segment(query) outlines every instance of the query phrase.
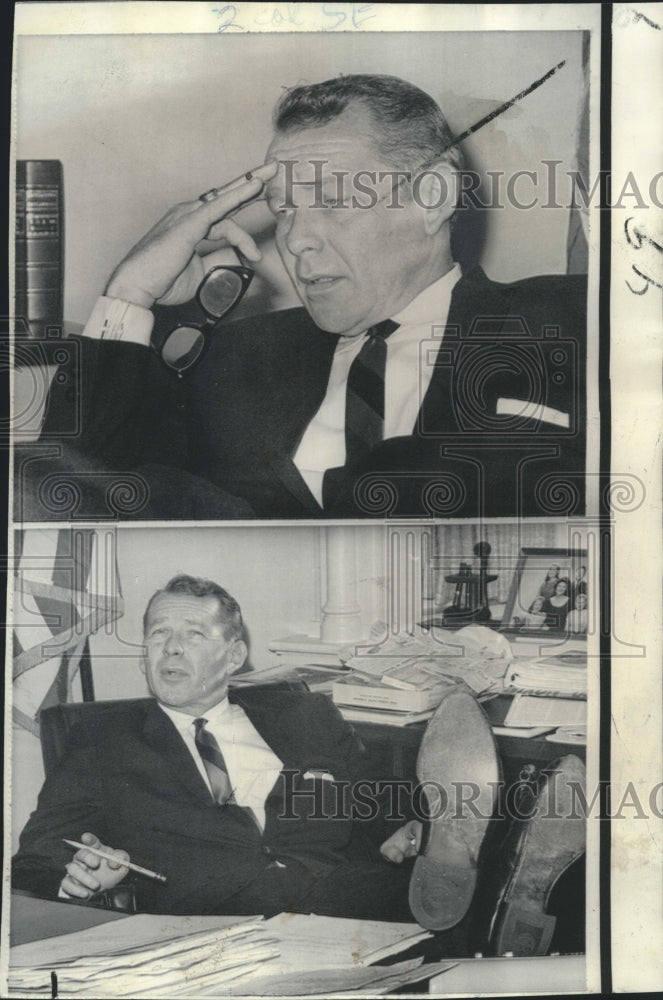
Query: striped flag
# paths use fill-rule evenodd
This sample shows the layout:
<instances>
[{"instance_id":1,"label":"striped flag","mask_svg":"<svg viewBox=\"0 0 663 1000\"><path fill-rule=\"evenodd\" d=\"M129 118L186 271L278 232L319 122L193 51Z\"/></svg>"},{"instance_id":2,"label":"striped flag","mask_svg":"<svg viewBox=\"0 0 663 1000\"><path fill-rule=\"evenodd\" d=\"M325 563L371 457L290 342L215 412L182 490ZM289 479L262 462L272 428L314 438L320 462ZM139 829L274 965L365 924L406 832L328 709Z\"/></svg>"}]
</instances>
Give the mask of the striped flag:
<instances>
[{"instance_id":1,"label":"striped flag","mask_svg":"<svg viewBox=\"0 0 663 1000\"><path fill-rule=\"evenodd\" d=\"M80 677L84 701L93 698L89 653L89 636L122 615L123 604L116 557L115 535L112 529L26 529L15 532L13 623L13 721L38 736L39 732L38 716L41 709L73 699L73 685L76 677Z\"/></svg>"}]
</instances>

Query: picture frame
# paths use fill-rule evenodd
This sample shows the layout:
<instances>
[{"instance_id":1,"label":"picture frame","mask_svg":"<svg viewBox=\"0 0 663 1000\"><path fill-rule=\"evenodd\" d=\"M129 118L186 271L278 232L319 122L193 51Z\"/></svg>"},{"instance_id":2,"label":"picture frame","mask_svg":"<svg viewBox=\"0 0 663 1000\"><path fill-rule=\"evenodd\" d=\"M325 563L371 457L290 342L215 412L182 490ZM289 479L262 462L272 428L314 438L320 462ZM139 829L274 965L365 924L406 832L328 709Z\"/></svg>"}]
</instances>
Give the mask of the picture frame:
<instances>
[{"instance_id":1,"label":"picture frame","mask_svg":"<svg viewBox=\"0 0 663 1000\"><path fill-rule=\"evenodd\" d=\"M502 631L535 636L557 636L565 638L586 639L588 631L589 599L590 579L587 573L587 549L534 548L523 547L520 551L502 621Z\"/></svg>"}]
</instances>

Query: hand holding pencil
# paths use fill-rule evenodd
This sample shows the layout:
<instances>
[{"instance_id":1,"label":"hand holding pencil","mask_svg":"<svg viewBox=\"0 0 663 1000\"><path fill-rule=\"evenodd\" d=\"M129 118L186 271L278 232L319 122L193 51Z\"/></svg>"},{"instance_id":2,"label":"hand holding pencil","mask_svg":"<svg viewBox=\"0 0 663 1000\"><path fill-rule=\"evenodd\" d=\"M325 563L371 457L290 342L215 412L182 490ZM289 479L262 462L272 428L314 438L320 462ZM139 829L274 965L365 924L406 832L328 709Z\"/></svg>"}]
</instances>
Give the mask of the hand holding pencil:
<instances>
[{"instance_id":1,"label":"hand holding pencil","mask_svg":"<svg viewBox=\"0 0 663 1000\"><path fill-rule=\"evenodd\" d=\"M98 891L111 888L120 882L128 874L130 858L126 851L105 846L94 833L86 832L81 837L82 843L70 863L66 865L67 873L60 885L61 891L68 897L85 900ZM106 857L100 857L99 852L103 852Z\"/></svg>"}]
</instances>

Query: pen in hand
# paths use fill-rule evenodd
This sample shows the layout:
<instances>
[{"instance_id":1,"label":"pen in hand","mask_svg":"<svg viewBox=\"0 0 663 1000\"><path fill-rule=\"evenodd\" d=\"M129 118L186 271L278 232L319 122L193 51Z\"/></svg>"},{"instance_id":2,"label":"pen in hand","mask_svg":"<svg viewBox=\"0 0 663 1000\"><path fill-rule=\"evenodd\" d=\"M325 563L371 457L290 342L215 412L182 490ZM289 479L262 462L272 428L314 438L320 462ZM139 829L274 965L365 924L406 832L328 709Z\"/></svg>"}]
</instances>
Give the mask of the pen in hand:
<instances>
[{"instance_id":1,"label":"pen in hand","mask_svg":"<svg viewBox=\"0 0 663 1000\"><path fill-rule=\"evenodd\" d=\"M168 879L163 875L152 871L129 861L122 861L112 854L76 841L70 840L63 838L64 842L73 847L89 851L99 857L119 864L147 877L166 883Z\"/></svg>"}]
</instances>

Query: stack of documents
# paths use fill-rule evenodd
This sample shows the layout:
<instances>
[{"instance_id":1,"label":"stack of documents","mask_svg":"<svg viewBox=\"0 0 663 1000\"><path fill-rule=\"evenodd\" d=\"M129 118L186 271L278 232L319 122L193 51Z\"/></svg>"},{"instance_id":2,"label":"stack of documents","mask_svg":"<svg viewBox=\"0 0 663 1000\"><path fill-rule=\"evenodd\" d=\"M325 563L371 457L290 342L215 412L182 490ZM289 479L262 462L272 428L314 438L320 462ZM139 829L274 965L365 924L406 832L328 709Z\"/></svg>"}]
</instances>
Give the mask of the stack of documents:
<instances>
[{"instance_id":1,"label":"stack of documents","mask_svg":"<svg viewBox=\"0 0 663 1000\"><path fill-rule=\"evenodd\" d=\"M462 682L478 695L501 690L505 668L513 659L510 645L504 636L483 626L468 626L448 635L444 640L427 632L405 637L392 637L372 647L358 648L358 654L345 662L355 675L371 679L374 683L414 691L422 691L439 685L443 687L451 681Z\"/></svg>"},{"instance_id":2,"label":"stack of documents","mask_svg":"<svg viewBox=\"0 0 663 1000\"><path fill-rule=\"evenodd\" d=\"M587 700L587 660L586 653L568 653L527 660L516 660L512 662L506 672L504 680L505 689L545 697L575 698Z\"/></svg>"},{"instance_id":3,"label":"stack of documents","mask_svg":"<svg viewBox=\"0 0 663 1000\"><path fill-rule=\"evenodd\" d=\"M179 919L142 915L74 934L11 948L8 982L11 995L43 997L56 994L61 997L138 997L177 996L198 993L210 986L226 989L233 980L253 973L255 966L276 959L280 953L275 939L266 929L262 918L241 919L213 918L214 928L190 933L191 922L198 922L200 918L189 918L189 928Z\"/></svg>"},{"instance_id":4,"label":"stack of documents","mask_svg":"<svg viewBox=\"0 0 663 1000\"><path fill-rule=\"evenodd\" d=\"M447 962L422 965L422 958L386 965L374 965L433 936L415 923L403 924L312 915L279 914L265 923L278 941L281 952L280 957L268 967L256 970L254 976L231 985L231 995L284 996L341 995L345 992L381 995L407 983L419 981L452 967L455 963Z\"/></svg>"},{"instance_id":5,"label":"stack of documents","mask_svg":"<svg viewBox=\"0 0 663 1000\"><path fill-rule=\"evenodd\" d=\"M11 947L8 980L10 997L92 997L96 998L159 997L303 996L362 992L377 995L448 969L454 962L423 964L420 957L389 965L372 965L432 936L417 925L290 914L282 914L266 922L262 917L208 917L149 915L131 916L73 933Z\"/></svg>"}]
</instances>

